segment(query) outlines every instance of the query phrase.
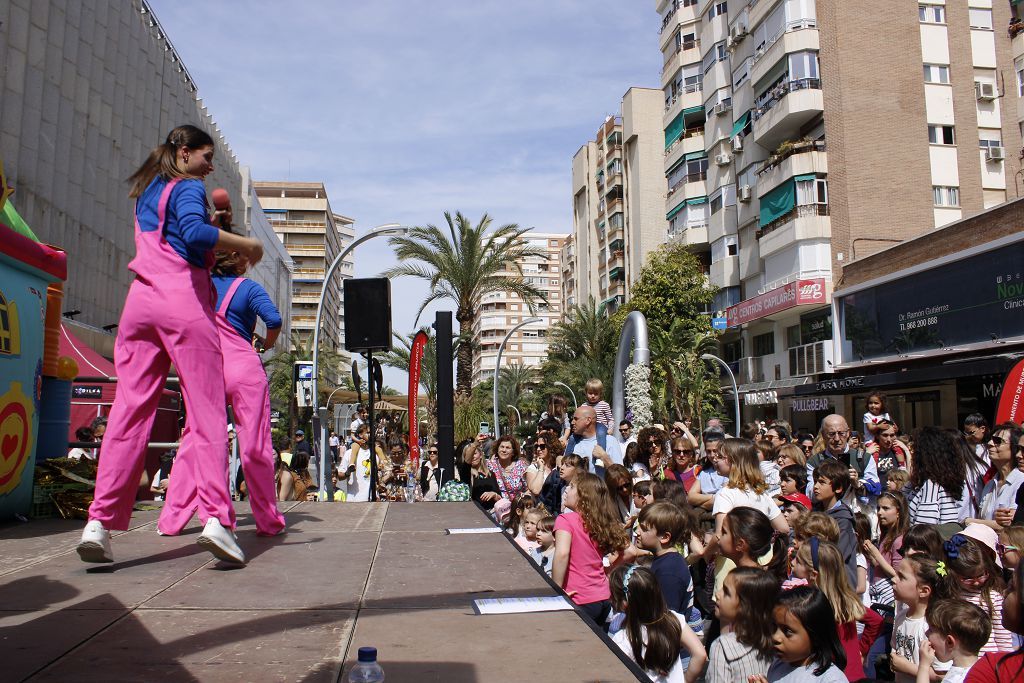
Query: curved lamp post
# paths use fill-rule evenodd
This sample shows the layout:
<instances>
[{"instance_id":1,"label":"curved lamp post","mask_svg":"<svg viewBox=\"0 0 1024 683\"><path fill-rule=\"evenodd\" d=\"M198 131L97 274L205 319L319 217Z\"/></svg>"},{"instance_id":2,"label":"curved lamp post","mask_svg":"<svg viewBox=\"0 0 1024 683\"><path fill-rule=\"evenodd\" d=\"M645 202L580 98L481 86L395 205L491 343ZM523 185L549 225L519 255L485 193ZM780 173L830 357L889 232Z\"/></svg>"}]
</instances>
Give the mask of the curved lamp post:
<instances>
[{"instance_id":1,"label":"curved lamp post","mask_svg":"<svg viewBox=\"0 0 1024 683\"><path fill-rule=\"evenodd\" d=\"M613 383L613 400L612 405L613 423L616 427L624 419L625 411L624 376L626 370L630 363L630 352L632 347L632 358L634 363L650 365L650 351L648 345L648 334L646 318L640 311L633 311L628 316L621 332L614 368Z\"/></svg>"},{"instance_id":2,"label":"curved lamp post","mask_svg":"<svg viewBox=\"0 0 1024 683\"><path fill-rule=\"evenodd\" d=\"M335 259L326 271L317 307L313 340L312 396L314 415L318 412L319 406L318 383L319 359L319 343L325 297L328 285L337 268L347 255L359 245L371 239L382 236L394 236L407 234L411 229L397 224L386 224L374 228L365 234L357 238L344 250Z\"/></svg>"},{"instance_id":3,"label":"curved lamp post","mask_svg":"<svg viewBox=\"0 0 1024 683\"><path fill-rule=\"evenodd\" d=\"M496 436L500 436L499 424L498 395L498 384L501 360L504 348L506 344L511 337L517 330L526 325L538 322L543 322L543 319L539 317L531 317L524 320L512 328L506 335L499 346L496 359L493 380L493 391L492 402L494 427Z\"/></svg>"},{"instance_id":4,"label":"curved lamp post","mask_svg":"<svg viewBox=\"0 0 1024 683\"><path fill-rule=\"evenodd\" d=\"M517 415L517 426L522 425L522 419L520 411L513 405L509 404L505 407L513 409Z\"/></svg>"},{"instance_id":5,"label":"curved lamp post","mask_svg":"<svg viewBox=\"0 0 1024 683\"><path fill-rule=\"evenodd\" d=\"M713 361L718 363L721 367L725 369L731 381L734 398L735 422L735 433L739 433L740 425L740 408L737 385L734 374L728 364L722 359L712 354L702 354L701 359L707 361Z\"/></svg>"},{"instance_id":6,"label":"curved lamp post","mask_svg":"<svg viewBox=\"0 0 1024 683\"><path fill-rule=\"evenodd\" d=\"M564 387L567 389L572 397L574 405L574 412L578 407L578 403L575 395L573 391L570 386L557 380L554 384Z\"/></svg>"}]
</instances>

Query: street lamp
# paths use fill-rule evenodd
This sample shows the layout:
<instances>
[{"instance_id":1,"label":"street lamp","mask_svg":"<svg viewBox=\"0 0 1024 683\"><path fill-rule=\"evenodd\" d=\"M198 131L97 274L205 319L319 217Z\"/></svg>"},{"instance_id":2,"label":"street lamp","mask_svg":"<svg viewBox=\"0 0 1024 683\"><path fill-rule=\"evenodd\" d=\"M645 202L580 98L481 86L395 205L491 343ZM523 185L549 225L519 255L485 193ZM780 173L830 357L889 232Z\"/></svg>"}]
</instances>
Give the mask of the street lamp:
<instances>
[{"instance_id":1,"label":"street lamp","mask_svg":"<svg viewBox=\"0 0 1024 683\"><path fill-rule=\"evenodd\" d=\"M517 426L522 424L522 420L520 412L514 405L509 404L505 407L513 409L516 412L517 416Z\"/></svg>"},{"instance_id":2,"label":"street lamp","mask_svg":"<svg viewBox=\"0 0 1024 683\"><path fill-rule=\"evenodd\" d=\"M328 286L331 279L341 262L360 244L376 237L404 235L410 233L410 228L393 223L376 227L356 239L337 256L325 273L317 308L313 338L312 399L314 417L319 415L319 402L318 387L320 336L324 306ZM326 471L326 449L321 442L320 455L319 478L319 491L323 493L326 489L327 476ZM376 457L371 454L372 467L376 466ZM372 375L369 381L373 381Z\"/></svg>"},{"instance_id":3,"label":"street lamp","mask_svg":"<svg viewBox=\"0 0 1024 683\"><path fill-rule=\"evenodd\" d=\"M734 398L735 422L735 430L738 435L741 424L740 409L738 390L734 374L728 364L722 359L712 354L701 354L701 359L707 361L713 361L718 363L721 367L725 369L731 381Z\"/></svg>"},{"instance_id":4,"label":"street lamp","mask_svg":"<svg viewBox=\"0 0 1024 683\"><path fill-rule=\"evenodd\" d=\"M526 325L538 322L543 322L543 319L539 317L531 317L524 320L510 330L499 345L495 365L493 381L493 395L492 399L493 415L496 436L500 435L498 416L498 385L501 360L504 348L509 339L517 330Z\"/></svg>"},{"instance_id":5,"label":"street lamp","mask_svg":"<svg viewBox=\"0 0 1024 683\"><path fill-rule=\"evenodd\" d=\"M572 398L574 405L574 412L578 407L578 403L574 393L570 386L564 383L559 381L555 381L554 384L564 387L568 390Z\"/></svg>"}]
</instances>

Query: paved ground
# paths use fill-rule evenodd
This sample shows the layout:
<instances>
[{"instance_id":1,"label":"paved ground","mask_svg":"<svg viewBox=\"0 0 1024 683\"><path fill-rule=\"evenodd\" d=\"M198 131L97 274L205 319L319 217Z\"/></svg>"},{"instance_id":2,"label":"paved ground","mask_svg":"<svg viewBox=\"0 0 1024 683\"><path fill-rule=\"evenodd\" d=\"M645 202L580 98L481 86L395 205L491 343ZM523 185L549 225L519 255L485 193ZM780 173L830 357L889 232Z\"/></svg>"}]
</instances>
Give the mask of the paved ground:
<instances>
[{"instance_id":1,"label":"paved ground","mask_svg":"<svg viewBox=\"0 0 1024 683\"><path fill-rule=\"evenodd\" d=\"M272 539L256 537L247 504L239 504L239 540L251 563L241 570L228 567L197 547L198 521L179 538L160 538L155 531L156 511L135 512L130 530L114 536L114 565L84 565L73 551L83 522L44 519L0 529L0 681L340 681L361 645L377 646L388 681L633 681L637 678L575 612L493 616L474 615L470 602L477 597L554 595L554 590L502 535L445 535L443 528L488 526L488 519L472 504L351 504L283 503L290 533Z\"/></svg>"}]
</instances>

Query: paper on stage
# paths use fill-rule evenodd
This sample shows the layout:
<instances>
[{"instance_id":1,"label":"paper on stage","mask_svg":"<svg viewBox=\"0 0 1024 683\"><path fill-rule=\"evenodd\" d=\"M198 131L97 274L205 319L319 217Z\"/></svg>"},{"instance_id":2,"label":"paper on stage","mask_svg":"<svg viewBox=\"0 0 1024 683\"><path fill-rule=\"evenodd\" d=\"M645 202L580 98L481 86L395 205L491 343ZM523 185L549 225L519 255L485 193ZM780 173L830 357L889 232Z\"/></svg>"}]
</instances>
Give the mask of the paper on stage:
<instances>
[{"instance_id":1,"label":"paper on stage","mask_svg":"<svg viewBox=\"0 0 1024 683\"><path fill-rule=\"evenodd\" d=\"M502 531L499 527L486 527L482 528L452 528L446 529L446 533L451 535L460 534L476 534L499 533Z\"/></svg>"},{"instance_id":2,"label":"paper on stage","mask_svg":"<svg viewBox=\"0 0 1024 683\"><path fill-rule=\"evenodd\" d=\"M476 614L504 614L561 611L569 611L573 609L572 604L562 596L541 596L537 597L519 597L478 599L473 601Z\"/></svg>"}]
</instances>

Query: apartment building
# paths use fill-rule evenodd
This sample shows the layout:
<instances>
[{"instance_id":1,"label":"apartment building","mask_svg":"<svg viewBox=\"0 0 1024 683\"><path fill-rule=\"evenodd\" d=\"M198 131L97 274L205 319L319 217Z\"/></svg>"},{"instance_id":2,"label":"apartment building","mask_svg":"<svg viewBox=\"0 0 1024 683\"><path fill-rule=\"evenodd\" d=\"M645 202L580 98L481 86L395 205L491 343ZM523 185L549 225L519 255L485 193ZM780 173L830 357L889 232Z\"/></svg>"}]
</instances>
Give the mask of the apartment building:
<instances>
[{"instance_id":1,"label":"apartment building","mask_svg":"<svg viewBox=\"0 0 1024 683\"><path fill-rule=\"evenodd\" d=\"M327 268L354 239L353 219L333 212L324 184L317 182L258 181L253 183L257 197L270 224L283 243L294 263L291 285L291 329L306 339L313 335L317 307ZM350 363L350 358L344 350L342 278L354 276L353 263L350 259L342 263L328 286L320 335L326 348L336 350Z\"/></svg>"},{"instance_id":2,"label":"apartment building","mask_svg":"<svg viewBox=\"0 0 1024 683\"><path fill-rule=\"evenodd\" d=\"M571 242L565 246L563 268L573 274L570 282L573 302L584 303L591 297L605 305L608 313L613 312L627 300L630 284L636 280L649 253L665 242L667 225L660 212L661 199L664 194L660 140L662 136L661 93L654 89L630 88L622 98L620 115L608 116L597 132L595 139L582 146L573 158L573 229Z\"/></svg>"},{"instance_id":3,"label":"apartment building","mask_svg":"<svg viewBox=\"0 0 1024 683\"><path fill-rule=\"evenodd\" d=\"M735 368L747 417L769 416L811 425L835 406L825 398L812 404L789 400L796 387L827 376L833 369L831 298L834 285L841 282L843 265L1005 201L1019 169L1020 127L1014 97L1003 97L1008 83L1019 90L1009 36L1003 31L1011 16L1006 0L930 1L916 6L877 0L852 3L839 0L661 0L655 3L663 22L660 44L665 57L667 215L670 233L707 259L711 281L721 288L715 307L727 322L721 353ZM704 183L707 202L689 203Z\"/></svg>"},{"instance_id":4,"label":"apartment building","mask_svg":"<svg viewBox=\"0 0 1024 683\"><path fill-rule=\"evenodd\" d=\"M505 292L492 292L483 297L472 331L475 348L472 381L474 385L493 376L499 347L510 330L527 318L538 317L543 321L519 328L509 339L502 353L502 367L517 363L529 367L538 368L547 357L549 329L561 319L563 308L562 293L563 289L559 258L568 239L567 235L529 231L525 236L531 247L546 251L546 256L526 258L518 264L524 280L538 288L545 296L547 302L538 302L532 312L517 294ZM521 273L512 263L500 275L519 277Z\"/></svg>"}]
</instances>

